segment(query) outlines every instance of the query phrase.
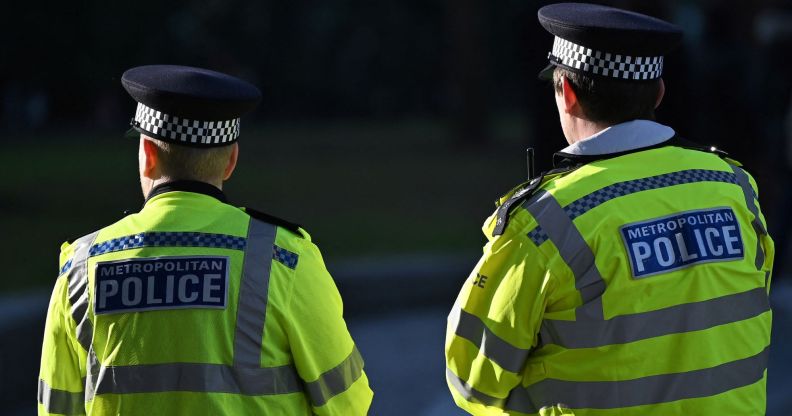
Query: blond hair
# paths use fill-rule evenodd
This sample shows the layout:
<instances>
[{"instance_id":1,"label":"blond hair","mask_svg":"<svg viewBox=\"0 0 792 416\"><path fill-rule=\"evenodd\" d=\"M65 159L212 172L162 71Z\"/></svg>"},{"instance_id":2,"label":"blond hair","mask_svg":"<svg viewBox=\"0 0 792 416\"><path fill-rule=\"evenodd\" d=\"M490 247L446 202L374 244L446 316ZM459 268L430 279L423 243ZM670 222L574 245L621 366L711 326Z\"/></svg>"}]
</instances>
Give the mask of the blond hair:
<instances>
[{"instance_id":1,"label":"blond hair","mask_svg":"<svg viewBox=\"0 0 792 416\"><path fill-rule=\"evenodd\" d=\"M157 146L161 175L171 180L193 180L212 183L222 181L233 149L232 145L207 148L200 148L176 144L152 138L148 138Z\"/></svg>"}]
</instances>

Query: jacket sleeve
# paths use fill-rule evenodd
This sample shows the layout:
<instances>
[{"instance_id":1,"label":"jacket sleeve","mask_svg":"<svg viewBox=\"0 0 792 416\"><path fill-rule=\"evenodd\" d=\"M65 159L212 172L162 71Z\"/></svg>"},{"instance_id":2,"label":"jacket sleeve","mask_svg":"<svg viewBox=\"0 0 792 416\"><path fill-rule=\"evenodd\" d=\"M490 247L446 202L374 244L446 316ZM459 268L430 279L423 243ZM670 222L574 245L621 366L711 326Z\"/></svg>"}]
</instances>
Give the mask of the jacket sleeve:
<instances>
[{"instance_id":1,"label":"jacket sleeve","mask_svg":"<svg viewBox=\"0 0 792 416\"><path fill-rule=\"evenodd\" d=\"M61 259L61 274L56 281L48 309L43 340L38 387L38 415L85 415L84 398L85 363L84 352L76 339L76 325L70 313L68 290L68 262L62 252ZM68 253L69 247L64 244L64 253Z\"/></svg>"},{"instance_id":2,"label":"jacket sleeve","mask_svg":"<svg viewBox=\"0 0 792 416\"><path fill-rule=\"evenodd\" d=\"M502 414L502 409L508 408L508 401L512 390L519 387L525 372L534 371L526 367L526 362L531 350L537 343L537 335L547 301L547 295L555 283L546 268L542 255L532 242L522 235L494 237L485 247L483 255L463 286L449 316L445 344L447 382L457 405L470 413L479 415Z\"/></svg>"},{"instance_id":3,"label":"jacket sleeve","mask_svg":"<svg viewBox=\"0 0 792 416\"><path fill-rule=\"evenodd\" d=\"M311 242L305 242L305 248L300 255L292 288L288 310L289 323L286 329L295 366L298 373L305 383L308 397L312 403L314 413L318 415L366 415L373 397L363 366L363 360L348 331L342 315L343 310L342 301L334 282L326 269L319 251Z\"/></svg>"}]
</instances>

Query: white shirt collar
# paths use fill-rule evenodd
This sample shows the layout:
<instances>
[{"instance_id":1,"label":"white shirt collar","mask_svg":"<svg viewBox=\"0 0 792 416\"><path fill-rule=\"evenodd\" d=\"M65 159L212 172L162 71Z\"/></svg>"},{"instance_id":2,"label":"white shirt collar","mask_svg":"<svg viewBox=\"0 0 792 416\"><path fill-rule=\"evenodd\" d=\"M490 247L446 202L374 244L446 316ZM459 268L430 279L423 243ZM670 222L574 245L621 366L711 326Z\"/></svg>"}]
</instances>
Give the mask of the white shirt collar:
<instances>
[{"instance_id":1,"label":"white shirt collar","mask_svg":"<svg viewBox=\"0 0 792 416\"><path fill-rule=\"evenodd\" d=\"M588 156L618 153L651 146L664 142L675 135L675 131L670 127L648 120L634 120L609 127L591 136L564 148L559 152L574 155Z\"/></svg>"}]
</instances>

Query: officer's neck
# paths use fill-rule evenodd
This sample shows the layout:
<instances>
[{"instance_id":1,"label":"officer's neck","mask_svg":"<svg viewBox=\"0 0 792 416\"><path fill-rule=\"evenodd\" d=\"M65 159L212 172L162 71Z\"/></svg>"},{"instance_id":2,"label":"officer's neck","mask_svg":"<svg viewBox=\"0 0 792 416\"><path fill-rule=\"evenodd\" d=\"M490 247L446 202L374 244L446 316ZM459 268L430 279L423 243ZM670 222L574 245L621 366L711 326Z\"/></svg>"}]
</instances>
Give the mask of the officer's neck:
<instances>
[{"instance_id":1,"label":"officer's neck","mask_svg":"<svg viewBox=\"0 0 792 416\"><path fill-rule=\"evenodd\" d=\"M565 137L567 141L570 145L589 138L602 131L612 126L611 124L591 121L580 117L571 116L567 114L566 120L561 121Z\"/></svg>"},{"instance_id":2,"label":"officer's neck","mask_svg":"<svg viewBox=\"0 0 792 416\"><path fill-rule=\"evenodd\" d=\"M140 183L143 193L143 197L146 202L165 188L170 188L175 184L177 189L185 185L190 189L200 189L199 193L203 193L210 194L224 201L225 197L220 198L216 195L223 195L223 182L186 180L182 180L167 178L160 178L154 179L143 176L140 176Z\"/></svg>"},{"instance_id":3,"label":"officer's neck","mask_svg":"<svg viewBox=\"0 0 792 416\"><path fill-rule=\"evenodd\" d=\"M144 197L147 201L151 196L152 191L167 184L189 182L199 182L206 185L210 185L218 189L222 194L222 181L187 181L163 177L155 179L144 177L146 176L141 176L141 185Z\"/></svg>"},{"instance_id":4,"label":"officer's neck","mask_svg":"<svg viewBox=\"0 0 792 416\"><path fill-rule=\"evenodd\" d=\"M204 180L186 179L182 179L165 177L161 177L156 179L152 180L152 189L155 187L165 183L182 182L186 181L193 182L202 182L213 186L221 190L223 189L223 181L219 179L215 180Z\"/></svg>"},{"instance_id":5,"label":"officer's neck","mask_svg":"<svg viewBox=\"0 0 792 416\"><path fill-rule=\"evenodd\" d=\"M222 202L226 203L227 201L225 194L220 189L209 183L200 181L182 180L161 183L153 187L146 197L144 203L145 206L149 200L159 195L171 192L186 192L202 194L212 197Z\"/></svg>"}]
</instances>

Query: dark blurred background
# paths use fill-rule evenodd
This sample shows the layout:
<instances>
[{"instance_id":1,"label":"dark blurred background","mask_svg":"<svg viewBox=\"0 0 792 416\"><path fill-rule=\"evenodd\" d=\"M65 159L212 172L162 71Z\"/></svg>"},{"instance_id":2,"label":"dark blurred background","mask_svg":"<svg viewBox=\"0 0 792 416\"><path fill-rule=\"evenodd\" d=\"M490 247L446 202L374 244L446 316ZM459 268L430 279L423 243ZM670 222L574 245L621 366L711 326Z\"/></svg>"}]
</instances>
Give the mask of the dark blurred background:
<instances>
[{"instance_id":1,"label":"dark blurred background","mask_svg":"<svg viewBox=\"0 0 792 416\"><path fill-rule=\"evenodd\" d=\"M457 415L445 387L442 353L445 318L459 287L478 258L484 239L479 228L496 198L526 178L525 148L535 147L538 168L549 168L552 153L565 146L549 85L536 80L553 40L537 23L536 11L548 1L416 0L193 1L188 3L141 0L134 2L89 1L16 3L0 27L0 168L6 178L0 186L0 245L5 273L0 282L0 405L14 415L34 412L39 349L48 294L57 273L59 244L108 224L142 205L137 176L137 141L123 137L136 105L119 86L122 71L136 65L165 63L207 67L237 75L261 87L264 98L257 110L243 119L240 167L225 189L231 200L303 224L320 246L343 295L350 329L362 350L375 393L372 415ZM760 200L777 248L773 296L776 322L770 368L768 415L792 414L790 366L792 320L789 248L792 156L792 0L728 1L694 0L648 1L601 1L679 23L685 30L684 45L666 58L666 97L657 118L688 139L723 148L752 172L760 185Z\"/></svg>"}]
</instances>

